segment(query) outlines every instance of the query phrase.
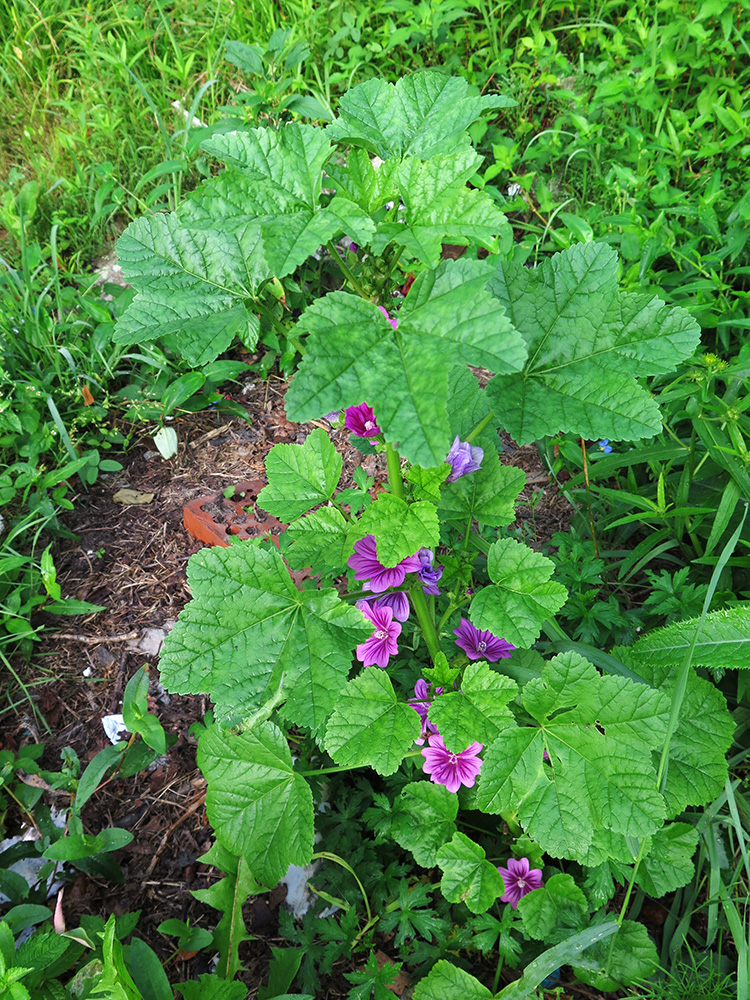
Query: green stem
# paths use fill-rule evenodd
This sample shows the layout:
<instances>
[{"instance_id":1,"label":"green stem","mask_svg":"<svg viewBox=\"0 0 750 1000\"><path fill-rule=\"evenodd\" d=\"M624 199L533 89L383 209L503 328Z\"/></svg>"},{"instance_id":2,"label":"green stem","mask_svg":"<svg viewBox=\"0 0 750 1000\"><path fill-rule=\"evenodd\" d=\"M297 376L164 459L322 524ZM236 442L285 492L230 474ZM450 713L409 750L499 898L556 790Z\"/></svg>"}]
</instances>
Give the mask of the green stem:
<instances>
[{"instance_id":1,"label":"green stem","mask_svg":"<svg viewBox=\"0 0 750 1000\"><path fill-rule=\"evenodd\" d=\"M490 411L469 433L466 439L466 443L471 443L487 427L494 417L494 411Z\"/></svg>"},{"instance_id":2,"label":"green stem","mask_svg":"<svg viewBox=\"0 0 750 1000\"><path fill-rule=\"evenodd\" d=\"M386 443L386 455L389 483L393 495L404 500L405 494L403 480L401 469L400 458L397 452L390 443Z\"/></svg>"},{"instance_id":3,"label":"green stem","mask_svg":"<svg viewBox=\"0 0 750 1000\"><path fill-rule=\"evenodd\" d=\"M305 777L317 776L318 775L343 772L351 770L355 770L361 767L361 764L347 766L334 766L303 772L295 771L295 773ZM420 756L422 750L415 750L407 753L404 758Z\"/></svg>"},{"instance_id":4,"label":"green stem","mask_svg":"<svg viewBox=\"0 0 750 1000\"><path fill-rule=\"evenodd\" d=\"M438 636L433 619L430 614L428 603L420 585L410 592L410 597L420 625L433 662L441 651Z\"/></svg>"},{"instance_id":5,"label":"green stem","mask_svg":"<svg viewBox=\"0 0 750 1000\"><path fill-rule=\"evenodd\" d=\"M339 254L332 240L328 240L327 247L332 256L337 262L341 271L345 278L363 299L370 301L370 297L366 295L363 289L348 266Z\"/></svg>"}]
</instances>

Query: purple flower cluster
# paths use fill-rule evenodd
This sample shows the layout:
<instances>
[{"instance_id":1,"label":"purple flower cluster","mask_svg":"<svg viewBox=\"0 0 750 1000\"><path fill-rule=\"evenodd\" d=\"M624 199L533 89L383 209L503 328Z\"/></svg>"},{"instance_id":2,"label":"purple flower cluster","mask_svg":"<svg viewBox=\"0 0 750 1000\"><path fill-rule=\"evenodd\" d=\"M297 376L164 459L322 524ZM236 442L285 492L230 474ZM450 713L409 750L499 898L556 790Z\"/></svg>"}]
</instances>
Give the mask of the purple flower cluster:
<instances>
[{"instance_id":1,"label":"purple flower cluster","mask_svg":"<svg viewBox=\"0 0 750 1000\"><path fill-rule=\"evenodd\" d=\"M497 637L489 631L485 630L480 631L466 619L462 617L458 628L452 631L457 637L455 641L458 646L463 649L469 659L474 660L482 659L492 663L503 658L509 658L516 647L502 638Z\"/></svg>"},{"instance_id":2,"label":"purple flower cluster","mask_svg":"<svg viewBox=\"0 0 750 1000\"><path fill-rule=\"evenodd\" d=\"M437 585L443 574L443 566L433 566L434 554L430 549L422 548L418 554L421 565L418 574L423 584L423 590L425 594L438 596L440 591Z\"/></svg>"},{"instance_id":3,"label":"purple flower cluster","mask_svg":"<svg viewBox=\"0 0 750 1000\"><path fill-rule=\"evenodd\" d=\"M417 555L405 558L394 567L386 568L377 560L376 542L373 534L369 534L355 542L353 555L347 560L347 565L354 571L355 579L364 582L362 587L375 593L381 593L391 587L401 587L407 573L418 572L421 567L421 563Z\"/></svg>"},{"instance_id":4,"label":"purple flower cluster","mask_svg":"<svg viewBox=\"0 0 750 1000\"><path fill-rule=\"evenodd\" d=\"M479 470L483 461L484 453L481 447L471 445L467 442L462 442L457 434L444 461L451 465L451 471L446 479L446 483L451 483L468 474Z\"/></svg>"},{"instance_id":5,"label":"purple flower cluster","mask_svg":"<svg viewBox=\"0 0 750 1000\"><path fill-rule=\"evenodd\" d=\"M376 444L378 435L382 434L373 410L367 403L363 402L357 406L350 407L345 410L345 419L344 426L358 437L368 438L371 444Z\"/></svg>"}]
</instances>

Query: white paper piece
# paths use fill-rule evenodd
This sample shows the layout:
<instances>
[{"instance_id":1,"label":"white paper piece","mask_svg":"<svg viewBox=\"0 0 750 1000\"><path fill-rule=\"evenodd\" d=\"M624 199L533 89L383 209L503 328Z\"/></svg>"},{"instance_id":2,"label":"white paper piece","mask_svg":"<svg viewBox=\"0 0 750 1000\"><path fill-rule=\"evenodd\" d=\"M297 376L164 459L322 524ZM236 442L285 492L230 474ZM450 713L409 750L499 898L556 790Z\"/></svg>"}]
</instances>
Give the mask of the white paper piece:
<instances>
[{"instance_id":1,"label":"white paper piece","mask_svg":"<svg viewBox=\"0 0 750 1000\"><path fill-rule=\"evenodd\" d=\"M164 459L169 459L178 453L178 439L176 431L172 428L162 426L153 438L154 444Z\"/></svg>"},{"instance_id":2,"label":"white paper piece","mask_svg":"<svg viewBox=\"0 0 750 1000\"><path fill-rule=\"evenodd\" d=\"M107 737L113 745L118 743L120 735L128 732L126 725L125 727L124 719L122 714L113 714L102 717L102 725Z\"/></svg>"}]
</instances>

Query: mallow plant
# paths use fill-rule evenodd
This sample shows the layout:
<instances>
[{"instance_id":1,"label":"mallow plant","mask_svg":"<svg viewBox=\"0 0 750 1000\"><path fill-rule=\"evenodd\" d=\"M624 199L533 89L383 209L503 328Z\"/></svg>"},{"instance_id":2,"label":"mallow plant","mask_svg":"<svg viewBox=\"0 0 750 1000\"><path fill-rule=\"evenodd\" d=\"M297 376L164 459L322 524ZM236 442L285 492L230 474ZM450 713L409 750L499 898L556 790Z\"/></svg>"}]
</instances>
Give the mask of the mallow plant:
<instances>
[{"instance_id":1,"label":"mallow plant","mask_svg":"<svg viewBox=\"0 0 750 1000\"><path fill-rule=\"evenodd\" d=\"M546 660L533 647L543 631L561 636L553 620L568 596L546 556L496 530L511 523L524 474L499 462L498 427L523 444L564 431L587 439L633 441L659 432L660 411L643 378L669 372L697 346L699 329L687 313L650 295L620 292L616 252L603 243L576 244L533 269L514 261L509 225L488 196L466 185L479 164L466 130L479 116L510 104L503 96L476 96L465 81L425 71L391 85L375 78L349 91L328 128L291 124L212 137L204 149L227 164L175 212L134 221L118 242L119 260L137 292L115 335L121 343L169 338L196 365L212 360L238 336L252 348L268 315L266 292L323 248L340 271L339 287L312 297L302 313L277 319L302 358L285 398L289 419L320 424L301 444L279 444L270 451L258 507L288 524L278 547L258 538L196 553L188 568L192 598L163 646L161 680L171 692L210 694L215 711L199 738L198 762L208 782L206 809L221 851L240 860L242 893L273 887L292 864L305 865L315 856L315 796L326 773L366 769L372 778L400 775L382 834L413 856L420 882L433 881L445 899L477 914L517 907L526 941L523 975L497 996L523 997L563 963L596 988L615 989L654 972L657 954L644 925L627 918L634 888L659 898L690 880L699 831L681 815L721 794L734 724L722 695L693 665L741 666L744 609L668 627L593 662L571 647ZM362 477L342 488L342 459L324 426L348 427L360 448L384 453L389 481L379 491ZM491 997L493 991L453 963L441 959L415 989L416 1000ZM441 259L445 242L468 248L458 260ZM289 572L309 567L312 575L299 589Z\"/></svg>"}]
</instances>

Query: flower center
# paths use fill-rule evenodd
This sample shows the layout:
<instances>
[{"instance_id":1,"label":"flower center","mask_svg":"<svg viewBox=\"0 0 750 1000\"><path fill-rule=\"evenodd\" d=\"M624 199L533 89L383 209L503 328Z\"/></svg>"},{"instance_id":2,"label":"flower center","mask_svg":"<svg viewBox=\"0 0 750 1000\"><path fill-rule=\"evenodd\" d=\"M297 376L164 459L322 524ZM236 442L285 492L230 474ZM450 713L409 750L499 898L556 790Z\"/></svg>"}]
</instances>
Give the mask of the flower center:
<instances>
[{"instance_id":1,"label":"flower center","mask_svg":"<svg viewBox=\"0 0 750 1000\"><path fill-rule=\"evenodd\" d=\"M479 641L477 644L477 650L480 652L485 652L487 648L487 643L483 641Z\"/></svg>"},{"instance_id":2,"label":"flower center","mask_svg":"<svg viewBox=\"0 0 750 1000\"><path fill-rule=\"evenodd\" d=\"M367 420L365 422L365 429L369 431L370 430L375 427L375 425L373 421Z\"/></svg>"},{"instance_id":3,"label":"flower center","mask_svg":"<svg viewBox=\"0 0 750 1000\"><path fill-rule=\"evenodd\" d=\"M380 640L388 639L388 635L387 631L381 629L374 632L374 637Z\"/></svg>"},{"instance_id":4,"label":"flower center","mask_svg":"<svg viewBox=\"0 0 750 1000\"><path fill-rule=\"evenodd\" d=\"M521 878L520 877L517 881L517 886L519 889L523 889L526 887L526 883L525 879Z\"/></svg>"},{"instance_id":5,"label":"flower center","mask_svg":"<svg viewBox=\"0 0 750 1000\"><path fill-rule=\"evenodd\" d=\"M454 765L456 764L458 759L456 754L450 754L450 764Z\"/></svg>"}]
</instances>

